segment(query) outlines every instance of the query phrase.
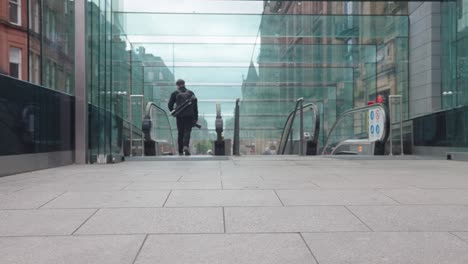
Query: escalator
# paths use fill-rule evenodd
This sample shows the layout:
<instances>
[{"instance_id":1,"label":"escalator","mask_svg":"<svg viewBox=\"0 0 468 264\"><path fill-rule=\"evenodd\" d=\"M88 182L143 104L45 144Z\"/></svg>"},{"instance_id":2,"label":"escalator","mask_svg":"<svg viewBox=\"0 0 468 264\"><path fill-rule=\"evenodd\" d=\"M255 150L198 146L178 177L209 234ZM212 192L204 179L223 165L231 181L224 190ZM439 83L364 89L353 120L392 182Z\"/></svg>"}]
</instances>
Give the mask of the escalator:
<instances>
[{"instance_id":1,"label":"escalator","mask_svg":"<svg viewBox=\"0 0 468 264\"><path fill-rule=\"evenodd\" d=\"M329 132L326 142L322 151L322 155L385 155L386 151L385 146L389 136L390 122L390 117L386 106L382 104L374 104L369 106L349 110L341 114Z\"/></svg>"},{"instance_id":2,"label":"escalator","mask_svg":"<svg viewBox=\"0 0 468 264\"><path fill-rule=\"evenodd\" d=\"M323 147L319 146L319 137L321 126L319 108L313 103L303 105L303 99L298 99L295 109L289 114L283 130L277 154L282 155L317 155L320 153L323 155L386 155L386 143L388 139L390 131L390 117L386 106L381 104L376 104L364 107L349 110L340 115L329 131L328 135ZM301 121L301 111L303 117Z\"/></svg>"},{"instance_id":3,"label":"escalator","mask_svg":"<svg viewBox=\"0 0 468 264\"><path fill-rule=\"evenodd\" d=\"M174 155L175 151L175 147L174 138L172 133L172 129L167 112L163 109L154 103L150 102L146 104L146 107L142 125L142 129L144 134L144 156L153 156Z\"/></svg>"},{"instance_id":4,"label":"escalator","mask_svg":"<svg viewBox=\"0 0 468 264\"><path fill-rule=\"evenodd\" d=\"M277 151L277 155L386 155L386 143L389 136L390 118L386 105L377 104L349 110L340 115L329 131L328 136L322 148L319 142L321 123L319 107L313 103L304 104L304 100L300 98L296 103L294 110L289 114L283 129ZM171 126L167 112L156 104L149 102L146 107L142 128L144 136L144 156L152 156L175 155L175 144ZM234 150L238 142L238 138L234 143ZM234 139L240 137L236 132Z\"/></svg>"},{"instance_id":5,"label":"escalator","mask_svg":"<svg viewBox=\"0 0 468 264\"><path fill-rule=\"evenodd\" d=\"M278 155L318 155L319 150L320 115L318 106L313 103L303 104L303 98L298 99L294 110L290 113L284 126L277 152Z\"/></svg>"}]
</instances>

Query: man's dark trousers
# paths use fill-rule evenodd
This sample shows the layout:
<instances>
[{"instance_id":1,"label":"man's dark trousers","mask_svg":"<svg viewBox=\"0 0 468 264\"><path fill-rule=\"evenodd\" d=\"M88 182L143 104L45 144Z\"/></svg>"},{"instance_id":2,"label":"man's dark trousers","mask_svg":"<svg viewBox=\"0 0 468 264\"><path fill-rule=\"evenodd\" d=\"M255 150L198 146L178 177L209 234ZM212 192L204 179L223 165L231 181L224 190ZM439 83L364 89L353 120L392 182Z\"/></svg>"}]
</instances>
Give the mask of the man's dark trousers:
<instances>
[{"instance_id":1,"label":"man's dark trousers","mask_svg":"<svg viewBox=\"0 0 468 264\"><path fill-rule=\"evenodd\" d=\"M183 148L186 147L188 148L189 146L192 128L194 123L194 121L193 117L189 116L190 117L177 117L178 140L178 148L179 154L183 154Z\"/></svg>"}]
</instances>

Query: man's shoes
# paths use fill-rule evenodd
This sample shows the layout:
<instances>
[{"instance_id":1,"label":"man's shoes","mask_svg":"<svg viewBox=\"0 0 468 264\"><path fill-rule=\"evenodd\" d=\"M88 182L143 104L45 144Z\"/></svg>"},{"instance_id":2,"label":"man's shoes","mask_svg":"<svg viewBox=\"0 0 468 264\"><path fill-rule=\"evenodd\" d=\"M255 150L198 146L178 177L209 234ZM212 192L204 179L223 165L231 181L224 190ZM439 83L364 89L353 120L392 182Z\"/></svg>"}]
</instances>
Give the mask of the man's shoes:
<instances>
[{"instance_id":1,"label":"man's shoes","mask_svg":"<svg viewBox=\"0 0 468 264\"><path fill-rule=\"evenodd\" d=\"M190 156L191 154L188 147L184 147L183 154L184 152L185 156Z\"/></svg>"},{"instance_id":2,"label":"man's shoes","mask_svg":"<svg viewBox=\"0 0 468 264\"><path fill-rule=\"evenodd\" d=\"M178 153L180 157L181 156L184 156L184 152L183 151Z\"/></svg>"}]
</instances>

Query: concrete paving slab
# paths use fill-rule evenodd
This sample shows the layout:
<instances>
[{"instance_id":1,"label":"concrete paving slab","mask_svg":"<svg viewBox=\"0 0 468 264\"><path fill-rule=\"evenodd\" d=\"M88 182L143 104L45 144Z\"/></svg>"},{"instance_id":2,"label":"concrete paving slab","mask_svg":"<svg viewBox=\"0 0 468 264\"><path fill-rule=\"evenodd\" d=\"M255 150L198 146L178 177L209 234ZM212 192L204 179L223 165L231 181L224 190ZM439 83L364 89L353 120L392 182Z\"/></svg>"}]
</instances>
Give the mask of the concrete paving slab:
<instances>
[{"instance_id":1,"label":"concrete paving slab","mask_svg":"<svg viewBox=\"0 0 468 264\"><path fill-rule=\"evenodd\" d=\"M55 200L47 204L44 208L100 208L133 207L162 207L168 195L169 191L121 191L119 192L69 192L59 197Z\"/></svg>"},{"instance_id":2,"label":"concrete paving slab","mask_svg":"<svg viewBox=\"0 0 468 264\"><path fill-rule=\"evenodd\" d=\"M425 190L417 189L400 189L396 190L382 190L382 192L403 204L440 205L446 204L449 205L468 205L468 189L423 189Z\"/></svg>"},{"instance_id":3,"label":"concrete paving slab","mask_svg":"<svg viewBox=\"0 0 468 264\"><path fill-rule=\"evenodd\" d=\"M241 189L278 189L276 190L285 189L317 189L318 187L317 185L309 181L299 181L289 180L285 178L284 180L227 180L223 180L223 185L224 189L234 189L232 190Z\"/></svg>"},{"instance_id":4,"label":"concrete paving slab","mask_svg":"<svg viewBox=\"0 0 468 264\"><path fill-rule=\"evenodd\" d=\"M321 188L336 189L385 189L392 188L390 189L407 188L411 186L401 181L389 178L384 179L375 177L374 178L360 177L350 177L347 171L343 171L340 173L341 178L333 179L328 179L324 177L311 180Z\"/></svg>"},{"instance_id":5,"label":"concrete paving slab","mask_svg":"<svg viewBox=\"0 0 468 264\"><path fill-rule=\"evenodd\" d=\"M278 207L232 208L225 208L226 233L244 233L291 232L317 232L340 231L369 231L369 229L350 213L346 208L337 206L318 206L314 207Z\"/></svg>"},{"instance_id":6,"label":"concrete paving slab","mask_svg":"<svg viewBox=\"0 0 468 264\"><path fill-rule=\"evenodd\" d=\"M79 209L81 210L14 210L0 211L0 236L28 236L51 235L70 235L96 211L94 210Z\"/></svg>"},{"instance_id":7,"label":"concrete paving slab","mask_svg":"<svg viewBox=\"0 0 468 264\"><path fill-rule=\"evenodd\" d=\"M281 203L274 191L270 190L177 190L172 192L166 204L166 207L193 207L216 206L281 206Z\"/></svg>"},{"instance_id":8,"label":"concrete paving slab","mask_svg":"<svg viewBox=\"0 0 468 264\"><path fill-rule=\"evenodd\" d=\"M468 263L468 244L464 243L455 237L447 233L327 233L317 234L302 234L320 264L382 264L386 263L391 264L463 264Z\"/></svg>"},{"instance_id":9,"label":"concrete paving slab","mask_svg":"<svg viewBox=\"0 0 468 264\"><path fill-rule=\"evenodd\" d=\"M127 208L124 209L102 209L97 213L83 226L77 232L77 234L138 234L161 233L224 233L223 213L222 208Z\"/></svg>"},{"instance_id":10,"label":"concrete paving slab","mask_svg":"<svg viewBox=\"0 0 468 264\"><path fill-rule=\"evenodd\" d=\"M278 190L277 192L280 199L285 206L298 205L392 205L397 204L396 202L384 195L376 191L370 190Z\"/></svg>"},{"instance_id":11,"label":"concrete paving slab","mask_svg":"<svg viewBox=\"0 0 468 264\"><path fill-rule=\"evenodd\" d=\"M415 174L415 171L409 169L409 173L413 173L414 174L409 176L404 180L409 186L424 189L424 188L439 189L454 189L461 188L468 189L468 182L466 176L466 171L457 175L447 175L447 170L436 169L438 171L432 171L430 176L427 172L422 171ZM443 177L440 176L443 174Z\"/></svg>"},{"instance_id":12,"label":"concrete paving slab","mask_svg":"<svg viewBox=\"0 0 468 264\"><path fill-rule=\"evenodd\" d=\"M211 263L234 264L307 264L316 263L307 248L301 237L297 234L240 234L236 235L228 234L219 234L215 235L151 235L146 242L135 264L154 264L152 263L164 264Z\"/></svg>"},{"instance_id":13,"label":"concrete paving slab","mask_svg":"<svg viewBox=\"0 0 468 264\"><path fill-rule=\"evenodd\" d=\"M36 192L18 191L20 192L15 192L4 194L0 194L0 209L36 209L62 194L62 192Z\"/></svg>"},{"instance_id":14,"label":"concrete paving slab","mask_svg":"<svg viewBox=\"0 0 468 264\"><path fill-rule=\"evenodd\" d=\"M85 237L68 236L64 237L35 237L13 238L0 238L0 263L11 264L109 264L131 264L143 242L145 236L89 236Z\"/></svg>"},{"instance_id":15,"label":"concrete paving slab","mask_svg":"<svg viewBox=\"0 0 468 264\"><path fill-rule=\"evenodd\" d=\"M84 191L88 192L93 191L99 192L108 191L117 191L121 190L130 184L131 184L131 181L125 182L103 182L91 181L89 182L79 182L74 184L66 183L49 183L36 185L27 189L27 191L34 192L63 192L67 191L69 192L80 191Z\"/></svg>"},{"instance_id":16,"label":"concrete paving slab","mask_svg":"<svg viewBox=\"0 0 468 264\"><path fill-rule=\"evenodd\" d=\"M375 231L436 231L440 232L447 231L468 231L468 206L412 206L404 206L348 206L351 211L371 228Z\"/></svg>"},{"instance_id":17,"label":"concrete paving slab","mask_svg":"<svg viewBox=\"0 0 468 264\"><path fill-rule=\"evenodd\" d=\"M0 184L0 193L8 193L18 191L27 188L32 187L34 184L26 182L6 182L8 183L4 183Z\"/></svg>"},{"instance_id":18,"label":"concrete paving slab","mask_svg":"<svg viewBox=\"0 0 468 264\"><path fill-rule=\"evenodd\" d=\"M221 189L221 182L219 179L218 181L206 182L143 182L139 181L132 184L126 187L125 190L202 190L217 189Z\"/></svg>"},{"instance_id":19,"label":"concrete paving slab","mask_svg":"<svg viewBox=\"0 0 468 264\"><path fill-rule=\"evenodd\" d=\"M468 243L468 232L452 232L452 234L456 236L465 242Z\"/></svg>"}]
</instances>

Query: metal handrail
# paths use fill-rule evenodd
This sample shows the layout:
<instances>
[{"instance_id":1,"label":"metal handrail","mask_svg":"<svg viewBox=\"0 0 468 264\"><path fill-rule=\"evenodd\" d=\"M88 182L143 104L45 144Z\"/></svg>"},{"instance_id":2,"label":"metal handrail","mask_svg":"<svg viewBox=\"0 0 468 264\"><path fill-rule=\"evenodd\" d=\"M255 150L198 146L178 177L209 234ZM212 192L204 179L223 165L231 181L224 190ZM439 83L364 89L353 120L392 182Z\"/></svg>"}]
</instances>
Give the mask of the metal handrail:
<instances>
[{"instance_id":1,"label":"metal handrail","mask_svg":"<svg viewBox=\"0 0 468 264\"><path fill-rule=\"evenodd\" d=\"M384 131L385 135L383 136L384 140L381 141L385 142L388 138L388 133L387 131L389 127L390 126L388 117L389 117L387 108L385 105L381 104L374 104L368 106L351 109L344 112L340 115L331 128L326 140L324 146L322 153L322 155L325 155L326 148L329 144L329 141L333 132L339 123L341 123L344 118L348 115L364 111L364 110L368 110L375 107L379 106L384 109L385 113L385 119L386 119L385 123L385 127Z\"/></svg>"},{"instance_id":2,"label":"metal handrail","mask_svg":"<svg viewBox=\"0 0 468 264\"><path fill-rule=\"evenodd\" d=\"M293 125L298 111L302 112L301 117L302 115L301 126L302 130L301 135L301 141L300 143L302 147L304 145L303 124L303 110L311 107L313 108L315 123L315 127L312 142L318 146L318 142L320 126L320 120L319 109L316 104L310 103L303 105L304 98L297 99L295 109L289 114L285 124L283 130L277 154L281 155L285 155L286 148L287 142L291 134L292 127ZM303 155L303 149L299 154Z\"/></svg>"},{"instance_id":3,"label":"metal handrail","mask_svg":"<svg viewBox=\"0 0 468 264\"><path fill-rule=\"evenodd\" d=\"M169 133L171 138L170 138L172 146L173 147L175 147L175 143L173 134L172 133L172 127L170 121L169 116L167 113L167 111L162 108L155 103L153 102L148 102L146 106L145 113L145 118L147 117L151 117L151 110L153 107L164 114L164 116L166 119L169 126L167 128L170 133ZM151 132L150 134L150 140L151 138Z\"/></svg>"}]
</instances>

